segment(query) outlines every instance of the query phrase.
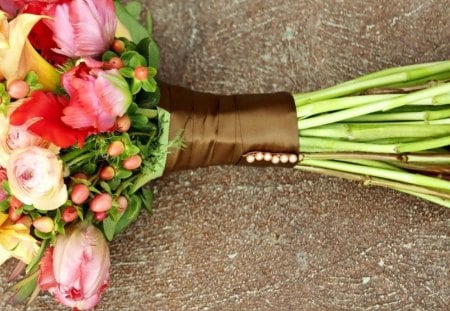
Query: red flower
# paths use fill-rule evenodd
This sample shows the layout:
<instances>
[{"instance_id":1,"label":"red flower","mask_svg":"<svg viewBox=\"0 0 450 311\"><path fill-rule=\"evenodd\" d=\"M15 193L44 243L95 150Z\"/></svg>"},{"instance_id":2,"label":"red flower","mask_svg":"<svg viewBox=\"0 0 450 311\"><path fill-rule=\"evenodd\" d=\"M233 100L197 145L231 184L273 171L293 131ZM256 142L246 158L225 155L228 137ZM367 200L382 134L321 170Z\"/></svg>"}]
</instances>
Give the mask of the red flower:
<instances>
[{"instance_id":1,"label":"red flower","mask_svg":"<svg viewBox=\"0 0 450 311\"><path fill-rule=\"evenodd\" d=\"M46 140L51 142L60 147L65 148L69 147L77 143L81 146L87 136L96 132L94 128L75 129L67 125L62 121L63 109L68 106L69 102L68 98L61 96L57 96L49 92L37 91L32 94L30 98L14 111L10 117L10 123L13 125L21 125L31 119L37 119L29 128L30 131Z\"/></svg>"}]
</instances>

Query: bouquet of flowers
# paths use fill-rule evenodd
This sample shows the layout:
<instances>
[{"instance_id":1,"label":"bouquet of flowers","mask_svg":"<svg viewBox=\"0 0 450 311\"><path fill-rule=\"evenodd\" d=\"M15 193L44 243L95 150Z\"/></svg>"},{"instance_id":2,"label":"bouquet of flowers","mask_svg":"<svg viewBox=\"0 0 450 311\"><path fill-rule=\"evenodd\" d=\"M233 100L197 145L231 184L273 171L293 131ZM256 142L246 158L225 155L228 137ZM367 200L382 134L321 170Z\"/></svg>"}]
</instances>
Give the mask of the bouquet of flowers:
<instances>
[{"instance_id":1,"label":"bouquet of flowers","mask_svg":"<svg viewBox=\"0 0 450 311\"><path fill-rule=\"evenodd\" d=\"M153 194L144 185L168 171L214 165L237 164L285 166L352 179L368 185L384 186L408 193L447 207L450 203L449 161L450 61L445 61L383 70L327 89L301 94L280 93L225 96L197 92L155 81L159 60L159 51L152 37L152 21L148 13L146 28L140 24L141 6L133 1L126 6L111 0L13 0L1 1L0 56L0 180L0 264L12 257L20 260L10 279L23 278L11 288L13 301L30 301L41 291L47 291L63 304L78 309L94 308L108 284L110 260L107 242L123 231L136 219L143 208L150 211Z\"/></svg>"}]
</instances>

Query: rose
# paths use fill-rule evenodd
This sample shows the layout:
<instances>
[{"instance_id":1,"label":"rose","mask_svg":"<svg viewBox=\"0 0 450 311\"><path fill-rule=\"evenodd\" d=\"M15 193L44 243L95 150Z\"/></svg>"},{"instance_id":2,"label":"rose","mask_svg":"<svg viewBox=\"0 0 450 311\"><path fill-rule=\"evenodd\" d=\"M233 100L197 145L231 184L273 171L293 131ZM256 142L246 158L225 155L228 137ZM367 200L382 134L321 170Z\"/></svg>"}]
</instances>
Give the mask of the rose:
<instances>
[{"instance_id":1,"label":"rose","mask_svg":"<svg viewBox=\"0 0 450 311\"><path fill-rule=\"evenodd\" d=\"M39 210L52 210L56 209L65 203L68 197L67 189L63 179L63 170L62 161L50 150L34 146L24 148L15 150L12 152L7 164L7 175L11 192L14 196L25 204L32 205Z\"/></svg>"},{"instance_id":2,"label":"rose","mask_svg":"<svg viewBox=\"0 0 450 311\"><path fill-rule=\"evenodd\" d=\"M110 264L109 249L106 241L101 231L91 224L83 223L76 223L67 229L65 235L59 235L56 240L55 246L48 249L40 264L40 272L38 282L40 289L49 291L60 302L67 306L81 310L90 309L94 307L98 304L101 295L108 285Z\"/></svg>"},{"instance_id":3,"label":"rose","mask_svg":"<svg viewBox=\"0 0 450 311\"><path fill-rule=\"evenodd\" d=\"M17 126L24 124L31 119L38 119L29 127L30 131L62 148L67 148L78 142L79 146L83 144L85 138L89 135L113 130L117 118L124 115L132 101L132 97L127 82L120 74L117 69L103 69L104 63L95 61L91 59L87 59L64 74L63 79L63 84L70 97L58 96L40 91L33 92L30 98L11 114L10 123Z\"/></svg>"},{"instance_id":4,"label":"rose","mask_svg":"<svg viewBox=\"0 0 450 311\"><path fill-rule=\"evenodd\" d=\"M49 16L52 18L38 24L31 32L30 39L34 47L40 50L43 56L53 63L63 63L64 59L61 55L71 58L90 57L97 57L107 50L112 43L117 25L117 21L113 0L51 0L31 1L27 0L21 12L26 12L41 15Z\"/></svg>"}]
</instances>

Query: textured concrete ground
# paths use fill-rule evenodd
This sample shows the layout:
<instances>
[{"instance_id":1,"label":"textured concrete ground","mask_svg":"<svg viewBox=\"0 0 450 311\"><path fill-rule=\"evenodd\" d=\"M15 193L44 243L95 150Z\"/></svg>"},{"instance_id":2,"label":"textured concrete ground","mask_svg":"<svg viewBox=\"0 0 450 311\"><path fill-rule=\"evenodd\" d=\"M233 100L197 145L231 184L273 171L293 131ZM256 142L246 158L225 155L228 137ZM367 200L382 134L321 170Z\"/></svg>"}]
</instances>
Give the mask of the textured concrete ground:
<instances>
[{"instance_id":1,"label":"textured concrete ground","mask_svg":"<svg viewBox=\"0 0 450 311\"><path fill-rule=\"evenodd\" d=\"M97 310L435 310L448 310L450 295L450 211L402 194L379 188L366 188L352 182L282 169L266 169L235 167L218 167L170 174L151 185L156 192L153 216L142 217L111 245L113 267L111 285ZM224 93L309 90L330 85L387 66L446 59L450 50L450 1L388 0L345 1L295 0L246 0L224 1L190 0L154 0L148 3L154 14L155 35L162 49L161 79L199 90ZM58 308L49 296L41 295L28 310L52 310ZM5 280L12 262L0 270L0 296L7 286ZM6 298L0 298L0 310L23 310L7 305Z\"/></svg>"}]
</instances>

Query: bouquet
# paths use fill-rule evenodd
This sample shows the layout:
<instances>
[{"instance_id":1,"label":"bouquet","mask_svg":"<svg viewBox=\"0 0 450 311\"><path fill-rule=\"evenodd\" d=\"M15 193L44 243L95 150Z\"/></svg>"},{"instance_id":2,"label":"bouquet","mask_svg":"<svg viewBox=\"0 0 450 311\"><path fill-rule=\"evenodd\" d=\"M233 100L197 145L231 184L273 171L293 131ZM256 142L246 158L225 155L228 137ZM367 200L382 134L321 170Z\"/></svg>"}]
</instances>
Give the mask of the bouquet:
<instances>
[{"instance_id":1,"label":"bouquet","mask_svg":"<svg viewBox=\"0 0 450 311\"><path fill-rule=\"evenodd\" d=\"M40 291L48 291L61 303L77 309L90 309L96 305L108 284L110 259L107 240L111 240L135 220L142 208L150 210L153 195L144 185L168 171L214 165L237 164L289 166L299 169L348 178L370 185L380 185L415 195L447 207L449 194L448 169L448 118L450 63L446 61L389 69L319 91L293 95L286 93L225 96L196 92L155 81L159 60L158 48L151 37L151 17L145 28L138 23L139 5L133 3L126 6L106 0L96 1L7 1L3 5L0 57L1 89L1 132L0 264L12 256L20 261L10 276L14 280L25 270L21 280L11 288L14 301L32 300Z\"/></svg>"}]
</instances>

